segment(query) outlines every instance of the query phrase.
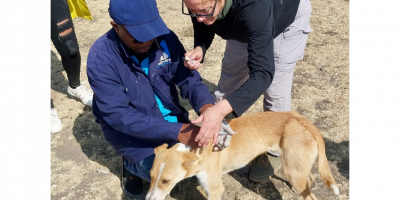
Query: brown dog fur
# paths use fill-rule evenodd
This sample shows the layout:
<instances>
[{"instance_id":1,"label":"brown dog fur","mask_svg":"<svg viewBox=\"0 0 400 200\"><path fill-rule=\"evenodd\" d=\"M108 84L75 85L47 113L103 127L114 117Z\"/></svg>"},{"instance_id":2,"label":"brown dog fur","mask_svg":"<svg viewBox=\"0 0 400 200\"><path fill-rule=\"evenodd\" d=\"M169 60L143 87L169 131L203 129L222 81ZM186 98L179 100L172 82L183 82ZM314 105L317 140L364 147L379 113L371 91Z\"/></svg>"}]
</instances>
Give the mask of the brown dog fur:
<instances>
[{"instance_id":1,"label":"brown dog fur","mask_svg":"<svg viewBox=\"0 0 400 200\"><path fill-rule=\"evenodd\" d=\"M156 156L151 171L151 182L149 192L146 199L151 200L155 200L164 199L178 182L185 178L192 176L197 176L201 184L208 194L208 199L213 200L220 199L224 189L221 176L233 170L243 167L259 155L268 151L275 152L280 155L284 172L288 180L296 191L306 200L316 200L310 189L311 184L315 180L311 173L312 165L318 156L318 167L321 177L328 187L332 189L336 195L340 193L328 165L325 153L325 144L321 135L317 128L308 120L296 112L264 112L244 116L234 119L229 122L232 129L238 133L233 136L229 147L221 151L214 151L210 144L204 148L200 148L192 149L187 147L182 151L183 144L177 144L167 150L167 143L155 149Z\"/></svg>"}]
</instances>

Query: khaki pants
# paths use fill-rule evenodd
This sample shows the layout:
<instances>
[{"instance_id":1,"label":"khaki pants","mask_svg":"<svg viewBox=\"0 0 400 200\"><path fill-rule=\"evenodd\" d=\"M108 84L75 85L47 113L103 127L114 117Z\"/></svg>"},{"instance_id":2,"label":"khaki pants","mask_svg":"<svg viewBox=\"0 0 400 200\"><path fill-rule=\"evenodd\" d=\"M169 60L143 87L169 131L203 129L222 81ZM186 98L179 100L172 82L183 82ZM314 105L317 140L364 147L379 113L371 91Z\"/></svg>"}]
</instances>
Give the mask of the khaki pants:
<instances>
[{"instance_id":1,"label":"khaki pants","mask_svg":"<svg viewBox=\"0 0 400 200\"><path fill-rule=\"evenodd\" d=\"M308 33L312 31L309 22L312 8L311 5L310 0L300 0L299 8L294 21L285 31L277 36L273 41L274 45L275 72L272 83L268 89L264 93L264 111L291 111L291 93L294 70L297 61L303 59L304 51L308 37ZM216 102L218 102L231 94L243 84L249 78L247 64L248 60L247 43L243 43L233 40L227 40L226 47L222 63L221 76L219 81L217 90L214 97Z\"/></svg>"}]
</instances>

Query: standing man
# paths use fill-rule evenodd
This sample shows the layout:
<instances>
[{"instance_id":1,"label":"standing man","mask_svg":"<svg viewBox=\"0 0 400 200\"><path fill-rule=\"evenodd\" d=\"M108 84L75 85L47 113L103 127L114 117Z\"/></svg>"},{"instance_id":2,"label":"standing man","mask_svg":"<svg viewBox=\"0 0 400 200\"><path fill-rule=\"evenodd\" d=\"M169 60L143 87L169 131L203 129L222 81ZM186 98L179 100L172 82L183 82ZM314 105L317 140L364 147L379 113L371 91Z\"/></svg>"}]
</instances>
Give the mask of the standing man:
<instances>
[{"instance_id":1,"label":"standing man","mask_svg":"<svg viewBox=\"0 0 400 200\"><path fill-rule=\"evenodd\" d=\"M96 118L96 122L100 124L105 138L123 158L123 166L121 182L124 193L131 198L143 198L143 193L142 178L150 182L150 171L154 158L154 148L167 142L171 146L178 142L197 148L197 144L194 139L201 127L191 124L188 118L188 112L180 105L176 85L180 89L179 93L183 99L188 99L196 113L200 114L209 107L214 106L214 101L206 85L202 83L202 79L197 71L186 68L183 63L185 50L175 34L169 30L159 15L155 0L111 0L109 6L112 28L95 42L89 52L87 63L87 70L89 82L94 92L93 103L93 112Z\"/></svg>"},{"instance_id":2,"label":"standing man","mask_svg":"<svg viewBox=\"0 0 400 200\"><path fill-rule=\"evenodd\" d=\"M206 51L210 47L215 34L227 40L225 52L222 64L221 75L215 97L217 104L203 112L193 123L203 122L200 132L195 139L200 145L204 145L217 136L221 119L231 112L236 117L242 115L264 92L264 111L291 111L291 93L294 70L297 61L303 58L308 33L312 31L309 24L311 12L311 5L310 0L183 0L182 13L191 16L194 30L194 49L184 55L196 62L185 62L185 66L191 69L197 69L201 67ZM266 156L260 156L256 164L250 173L250 179L256 182L266 181L281 164L280 160L268 155L271 165L269 164Z\"/></svg>"}]
</instances>

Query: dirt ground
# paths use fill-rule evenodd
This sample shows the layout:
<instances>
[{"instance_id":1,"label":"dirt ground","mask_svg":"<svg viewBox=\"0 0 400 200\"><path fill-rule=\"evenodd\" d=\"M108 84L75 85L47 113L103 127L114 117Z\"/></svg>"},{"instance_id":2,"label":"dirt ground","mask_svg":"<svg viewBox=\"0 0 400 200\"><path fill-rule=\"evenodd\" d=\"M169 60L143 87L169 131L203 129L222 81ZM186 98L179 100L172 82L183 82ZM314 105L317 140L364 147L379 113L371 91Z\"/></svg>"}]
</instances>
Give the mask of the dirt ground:
<instances>
[{"instance_id":1,"label":"dirt ground","mask_svg":"<svg viewBox=\"0 0 400 200\"><path fill-rule=\"evenodd\" d=\"M323 183L315 165L312 171L317 180L312 187L312 192L320 199L349 199L349 2L345 0L316 0L311 2L313 7L311 19L311 26L314 31L310 33L305 53L304 59L298 62L295 71L292 95L292 109L300 113L312 121L320 130L325 140L327 157L341 194L335 197ZM51 96L64 127L62 131L51 135L51 199L130 199L123 194L120 186L121 158L103 137L100 127L96 122L90 107L85 106L75 99L68 97L66 74L62 67L60 56L51 44ZM265 183L255 183L248 180L248 174L237 170L222 177L226 189L221 199L249 200L268 199L303 199L298 195L294 194L290 188L290 184L285 180L285 176L281 171ZM86 0L93 17L93 21L77 18L73 20L79 43L82 58L81 77L82 83L89 87L86 72L86 63L88 52L94 41L110 29L110 18L108 14L108 0ZM159 11L167 26L176 33L186 49L191 50L193 43L193 34L190 18L181 14L181 0L157 0ZM215 92L220 74L220 67L225 45L225 41L217 36L207 54L203 67L199 71L211 92ZM197 199L202 200L207 199L205 192L197 182L196 178L190 178L177 185L167 199ZM262 112L262 95L258 100L245 114ZM184 107L190 111L190 118L194 119L196 115L187 101L183 101Z\"/></svg>"}]
</instances>

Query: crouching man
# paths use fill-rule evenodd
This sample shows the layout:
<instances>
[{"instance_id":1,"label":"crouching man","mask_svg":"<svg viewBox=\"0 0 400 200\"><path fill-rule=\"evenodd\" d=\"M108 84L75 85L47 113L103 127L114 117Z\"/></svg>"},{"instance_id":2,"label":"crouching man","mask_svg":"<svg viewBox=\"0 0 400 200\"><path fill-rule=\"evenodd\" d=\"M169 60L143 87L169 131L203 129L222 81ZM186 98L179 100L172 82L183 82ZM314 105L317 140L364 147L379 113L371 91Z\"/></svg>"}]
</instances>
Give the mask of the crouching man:
<instances>
[{"instance_id":1,"label":"crouching man","mask_svg":"<svg viewBox=\"0 0 400 200\"><path fill-rule=\"evenodd\" d=\"M140 198L144 196L143 191L142 178L150 182L150 171L154 158L154 149L165 142L171 146L178 142L198 148L195 138L201 128L190 123L187 112L180 104L176 86L179 87L181 97L189 100L195 112L199 115L208 108L214 105L214 101L206 85L202 83L202 79L197 71L184 67L184 58L185 50L175 34L169 30L159 15L155 0L111 0L109 6L112 28L95 42L90 50L87 61L87 72L90 85L94 92L93 103L93 112L96 118L96 122L100 124L105 138L123 158L122 187L126 195L133 198Z\"/></svg>"}]
</instances>

